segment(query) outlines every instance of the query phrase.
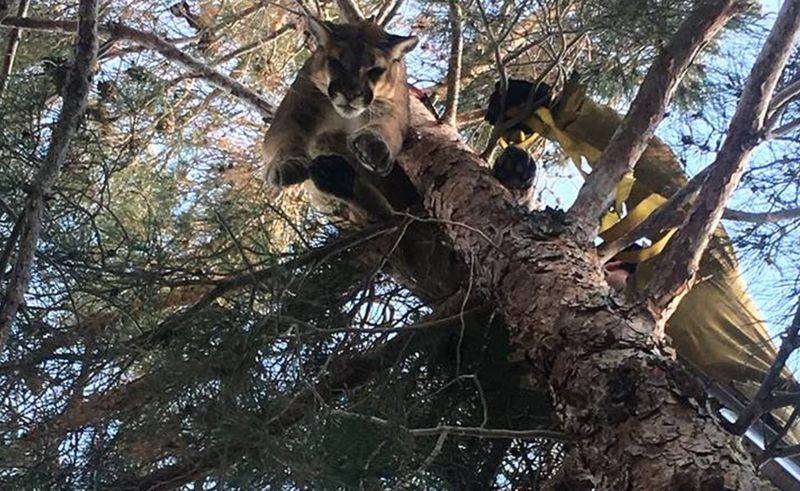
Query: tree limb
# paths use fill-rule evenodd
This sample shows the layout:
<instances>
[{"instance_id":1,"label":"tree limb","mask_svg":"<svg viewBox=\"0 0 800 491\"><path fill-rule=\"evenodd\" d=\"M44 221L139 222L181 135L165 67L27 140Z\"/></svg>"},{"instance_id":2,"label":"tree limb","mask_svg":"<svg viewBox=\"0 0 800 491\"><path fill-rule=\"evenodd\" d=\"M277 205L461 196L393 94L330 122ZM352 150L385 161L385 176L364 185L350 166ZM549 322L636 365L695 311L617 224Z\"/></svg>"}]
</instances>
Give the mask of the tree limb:
<instances>
[{"instance_id":1,"label":"tree limb","mask_svg":"<svg viewBox=\"0 0 800 491\"><path fill-rule=\"evenodd\" d=\"M726 204L739 182L749 160L751 152L762 139L771 99L800 30L800 0L786 0L772 29L750 73L720 152L710 167L710 174L699 194L699 199L687 222L670 242L664 252L658 256L656 269L667 273L655 277L642 292L656 316L666 320L693 283L702 255L723 214Z\"/></svg>"},{"instance_id":2,"label":"tree limb","mask_svg":"<svg viewBox=\"0 0 800 491\"><path fill-rule=\"evenodd\" d=\"M128 40L145 47L156 51L166 58L192 71L219 89L232 95L245 102L258 111L265 120L271 120L276 106L261 95L237 81L209 66L200 60L184 52L158 35L132 28L120 23L106 23L98 26L98 31L119 38ZM42 31L73 32L77 26L77 21L61 21L33 18L6 17L0 25Z\"/></svg>"},{"instance_id":3,"label":"tree limb","mask_svg":"<svg viewBox=\"0 0 800 491\"><path fill-rule=\"evenodd\" d=\"M17 50L22 34L21 29L16 28L9 31L6 47L6 51L3 63L2 69L0 69L0 99L7 88L10 76L12 72ZM17 17L26 17L31 0L21 0L18 8Z\"/></svg>"},{"instance_id":4,"label":"tree limb","mask_svg":"<svg viewBox=\"0 0 800 491\"><path fill-rule=\"evenodd\" d=\"M661 121L672 96L685 71L700 51L737 12L739 4L737 0L699 0L694 9L682 23L675 34L651 65L626 116L612 137L590 175L580 190L576 200L568 213L578 240L588 243L596 237L601 216L611 203L614 189L625 174L633 169L635 164L643 153L656 128Z\"/></svg>"},{"instance_id":5,"label":"tree limb","mask_svg":"<svg viewBox=\"0 0 800 491\"><path fill-rule=\"evenodd\" d=\"M726 209L723 214L722 218L728 220L755 223L775 223L781 221L800 218L800 208L792 208L790 209L766 212L750 212L731 209Z\"/></svg>"},{"instance_id":6,"label":"tree limb","mask_svg":"<svg viewBox=\"0 0 800 491\"><path fill-rule=\"evenodd\" d=\"M449 0L449 13L451 28L451 42L447 78L447 96L445 102L445 108L442 117L443 122L456 127L460 89L460 82L462 62L463 42L463 11L459 0Z\"/></svg>"},{"instance_id":7,"label":"tree limb","mask_svg":"<svg viewBox=\"0 0 800 491\"><path fill-rule=\"evenodd\" d=\"M69 72L63 95L63 104L53 132L47 154L32 184L32 189L23 212L23 222L16 262L0 310L0 351L4 348L10 333L10 329L30 283L36 247L42 230L42 215L44 211L45 200L50 193L62 167L71 140L76 131L86 107L92 70L95 62L98 44L96 13L97 8L96 0L81 0L79 8L78 37L74 60Z\"/></svg>"}]
</instances>

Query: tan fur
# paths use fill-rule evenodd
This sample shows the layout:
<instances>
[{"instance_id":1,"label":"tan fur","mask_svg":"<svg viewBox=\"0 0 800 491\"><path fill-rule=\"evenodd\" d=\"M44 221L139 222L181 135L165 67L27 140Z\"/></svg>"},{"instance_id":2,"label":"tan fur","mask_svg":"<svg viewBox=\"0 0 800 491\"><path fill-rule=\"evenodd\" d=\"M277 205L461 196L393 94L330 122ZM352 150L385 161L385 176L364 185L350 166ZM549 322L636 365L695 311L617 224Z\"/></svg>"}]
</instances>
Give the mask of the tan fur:
<instances>
[{"instance_id":1,"label":"tan fur","mask_svg":"<svg viewBox=\"0 0 800 491\"><path fill-rule=\"evenodd\" d=\"M356 172L359 183L354 191L374 195L382 185L401 147L408 125L409 97L402 54L415 44L415 39L389 35L377 25L369 22L347 25L335 25L311 19L310 23L318 42L318 48L304 65L277 110L273 121L265 136L263 146L268 180L274 185L285 186L305 181L313 159L326 155L338 155L347 160ZM370 208L389 206L380 196L356 196L353 201L371 200L371 203L355 203L369 214L375 214ZM365 143L375 139L382 141L387 152L364 152ZM317 202L325 201L324 195L311 191ZM368 157L388 154L388 159ZM372 180L377 186L365 185ZM382 74L369 70L385 70ZM366 100L371 92L372 100Z\"/></svg>"}]
</instances>

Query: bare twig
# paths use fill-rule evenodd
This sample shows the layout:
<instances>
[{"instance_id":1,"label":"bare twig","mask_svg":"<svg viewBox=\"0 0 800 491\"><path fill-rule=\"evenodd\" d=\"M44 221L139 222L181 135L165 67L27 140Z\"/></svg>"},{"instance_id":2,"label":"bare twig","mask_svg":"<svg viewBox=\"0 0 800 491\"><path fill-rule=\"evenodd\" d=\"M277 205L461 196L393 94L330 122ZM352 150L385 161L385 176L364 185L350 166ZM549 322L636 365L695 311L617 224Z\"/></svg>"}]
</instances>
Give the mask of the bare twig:
<instances>
[{"instance_id":1,"label":"bare twig","mask_svg":"<svg viewBox=\"0 0 800 491\"><path fill-rule=\"evenodd\" d=\"M451 28L451 42L447 78L447 95L445 103L445 109L442 118L443 122L456 127L460 89L460 82L462 62L463 42L463 14L462 7L459 0L449 0L449 12Z\"/></svg>"},{"instance_id":2,"label":"bare twig","mask_svg":"<svg viewBox=\"0 0 800 491\"><path fill-rule=\"evenodd\" d=\"M434 427L422 428L413 428L399 427L400 429L416 437L438 436L444 433L455 436L486 438L504 438L517 439L546 438L561 441L568 441L567 435L559 431L540 429L516 430L497 428L471 427L444 425L439 425ZM388 421L378 417L338 410L333 410L333 414L357 419L383 426L395 426Z\"/></svg>"},{"instance_id":3,"label":"bare twig","mask_svg":"<svg viewBox=\"0 0 800 491\"><path fill-rule=\"evenodd\" d=\"M237 81L209 66L200 60L184 52L172 44L155 34L135 29L119 23L107 23L98 26L98 31L102 32L117 38L126 39L149 49L153 49L166 58L190 70L219 89L238 98L258 111L268 121L274 113L275 105L261 95ZM77 21L58 21L45 19L31 18L8 17L2 21L0 25L42 31L73 32L77 27Z\"/></svg>"},{"instance_id":4,"label":"bare twig","mask_svg":"<svg viewBox=\"0 0 800 491\"><path fill-rule=\"evenodd\" d=\"M613 197L613 190L624 174L630 171L643 153L656 128L663 118L667 106L680 80L688 67L700 51L722 28L736 12L738 3L734 0L701 0L680 26L675 34L651 65L627 114L604 150L593 171L582 187L575 202L568 214L578 240L582 242L593 241L596 235L601 215L606 211Z\"/></svg>"},{"instance_id":5,"label":"bare twig","mask_svg":"<svg viewBox=\"0 0 800 491\"><path fill-rule=\"evenodd\" d=\"M703 253L724 212L726 204L741 179L753 149L762 140L770 101L800 30L800 0L786 0L783 5L778 17L751 71L722 147L711 167L710 174L702 189L696 206L686 223L669 243L665 251L657 258L666 274L657 276L642 292L656 315L667 319L692 284Z\"/></svg>"},{"instance_id":6,"label":"bare twig","mask_svg":"<svg viewBox=\"0 0 800 491\"><path fill-rule=\"evenodd\" d=\"M91 75L98 47L96 14L96 0L81 0L79 8L78 37L74 61L70 69L64 91L62 108L52 136L48 152L32 184L32 189L23 212L24 219L15 265L0 310L0 351L4 348L10 333L10 329L31 280L31 271L34 260L35 252L42 228L42 217L46 197L51 193L52 187L60 172L71 139L77 130L78 125L86 107Z\"/></svg>"},{"instance_id":7,"label":"bare twig","mask_svg":"<svg viewBox=\"0 0 800 491\"><path fill-rule=\"evenodd\" d=\"M21 39L22 33L21 29L16 28L9 31L6 47L6 51L2 68L0 72L0 99L7 88L10 76L12 72L18 46ZM21 0L17 12L17 17L26 17L28 10L30 4L30 0Z\"/></svg>"}]
</instances>

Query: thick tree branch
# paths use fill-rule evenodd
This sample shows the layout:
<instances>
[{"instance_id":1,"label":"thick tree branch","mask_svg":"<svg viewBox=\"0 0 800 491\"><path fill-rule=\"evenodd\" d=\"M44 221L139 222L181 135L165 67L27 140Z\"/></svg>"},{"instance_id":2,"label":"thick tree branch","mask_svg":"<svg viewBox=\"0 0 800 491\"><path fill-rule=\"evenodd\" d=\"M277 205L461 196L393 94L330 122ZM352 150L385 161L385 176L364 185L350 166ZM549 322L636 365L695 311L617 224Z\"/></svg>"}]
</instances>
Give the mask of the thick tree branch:
<instances>
[{"instance_id":1,"label":"thick tree branch","mask_svg":"<svg viewBox=\"0 0 800 491\"><path fill-rule=\"evenodd\" d=\"M232 95L245 102L258 111L265 119L270 120L274 113L275 105L261 95L237 81L207 65L200 60L184 52L158 35L135 29L119 23L106 23L98 26L98 31L114 37L131 41L139 45L156 51L166 58L190 70L221 90ZM77 26L76 21L60 21L32 18L6 17L0 25L34 30L64 32L74 32Z\"/></svg>"},{"instance_id":2,"label":"thick tree branch","mask_svg":"<svg viewBox=\"0 0 800 491\"><path fill-rule=\"evenodd\" d=\"M475 288L494 299L508 325L512 342L530 363L530 369L539 379L546 380L562 428L574 442L567 464L577 490L587 486L599 489L699 489L712 482L735 489L758 489L759 484L749 459L713 415L686 401L685 395L701 389L692 385L674 360L661 351L663 332L643 306L629 305L619 310L610 302L593 247L583 247L571 240L561 221L552 211L522 216L508 192L485 171L479 158L461 143L451 126L431 124L431 117L418 101L412 101L414 128L398 161L423 196L425 206L463 256L482 258L475 265ZM661 431L653 428L681 428L681 432ZM652 459L641 459L642 454L659 455Z\"/></svg>"},{"instance_id":3,"label":"thick tree branch","mask_svg":"<svg viewBox=\"0 0 800 491\"><path fill-rule=\"evenodd\" d=\"M451 42L447 78L447 93L444 112L442 116L442 121L452 126L456 126L461 83L460 82L462 62L463 42L463 11L459 0L449 0L449 13L451 29Z\"/></svg>"},{"instance_id":4,"label":"thick tree branch","mask_svg":"<svg viewBox=\"0 0 800 491\"><path fill-rule=\"evenodd\" d=\"M51 192L66 156L70 141L75 133L86 108L91 76L95 61L98 47L96 14L96 0L81 0L79 8L78 36L75 57L69 72L63 95L63 104L53 132L47 154L34 179L23 215L22 232L20 236L16 262L0 310L0 351L4 348L9 336L11 327L31 280L32 268L37 245L42 229L42 217L45 205L45 200Z\"/></svg>"},{"instance_id":5,"label":"thick tree branch","mask_svg":"<svg viewBox=\"0 0 800 491\"><path fill-rule=\"evenodd\" d=\"M3 60L3 64L0 70L0 99L7 88L10 76L12 72L17 50L21 39L22 33L21 29L15 28L9 32L6 47L6 52ZM17 17L26 17L31 0L21 0L17 13Z\"/></svg>"},{"instance_id":6,"label":"thick tree branch","mask_svg":"<svg viewBox=\"0 0 800 491\"><path fill-rule=\"evenodd\" d=\"M624 175L633 169L662 119L667 106L685 71L703 47L715 36L737 11L738 0L699 0L695 8L682 23L675 34L650 67L627 114L603 152L592 173L582 187L575 202L569 212L578 239L587 243L595 239L601 216L611 203L614 189Z\"/></svg>"},{"instance_id":7,"label":"thick tree branch","mask_svg":"<svg viewBox=\"0 0 800 491\"><path fill-rule=\"evenodd\" d=\"M658 276L641 292L650 304L654 314L664 319L668 318L682 297L691 287L703 253L724 212L726 204L737 186L745 169L752 151L762 139L771 99L784 67L794 46L800 27L800 0L786 0L772 29L753 67L732 120L725 140L715 160L711 165L709 176L699 194L699 199L687 222L670 242L665 250L656 260L667 274Z\"/></svg>"}]
</instances>

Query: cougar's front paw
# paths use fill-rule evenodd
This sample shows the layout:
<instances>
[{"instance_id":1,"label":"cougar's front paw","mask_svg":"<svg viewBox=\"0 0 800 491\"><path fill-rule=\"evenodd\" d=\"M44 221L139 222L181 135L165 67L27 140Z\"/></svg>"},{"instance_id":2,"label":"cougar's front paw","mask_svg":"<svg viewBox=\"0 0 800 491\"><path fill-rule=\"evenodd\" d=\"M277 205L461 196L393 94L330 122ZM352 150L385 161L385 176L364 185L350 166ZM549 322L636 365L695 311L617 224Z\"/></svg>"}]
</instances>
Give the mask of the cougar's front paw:
<instances>
[{"instance_id":1,"label":"cougar's front paw","mask_svg":"<svg viewBox=\"0 0 800 491\"><path fill-rule=\"evenodd\" d=\"M493 170L493 174L506 188L520 190L526 189L532 186L536 172L536 163L527 152L515 146L507 146L494 163Z\"/></svg>"},{"instance_id":2,"label":"cougar's front paw","mask_svg":"<svg viewBox=\"0 0 800 491\"><path fill-rule=\"evenodd\" d=\"M283 187L301 183L309 177L308 172L308 160L302 157L289 157L284 159L278 160L269 165L267 171L267 179L269 183L276 186Z\"/></svg>"},{"instance_id":3,"label":"cougar's front paw","mask_svg":"<svg viewBox=\"0 0 800 491\"><path fill-rule=\"evenodd\" d=\"M349 140L348 145L350 150L359 162L368 169L381 176L387 176L392 169L393 163L393 158L387 144L375 133L371 131L365 131L355 135Z\"/></svg>"},{"instance_id":4,"label":"cougar's front paw","mask_svg":"<svg viewBox=\"0 0 800 491\"><path fill-rule=\"evenodd\" d=\"M356 176L355 171L345 159L337 155L324 155L314 159L308 169L310 179L319 190L325 193L341 198L349 198L353 196Z\"/></svg>"}]
</instances>

